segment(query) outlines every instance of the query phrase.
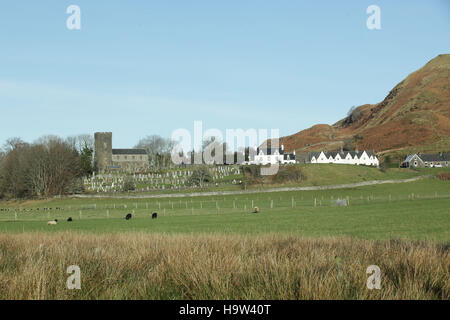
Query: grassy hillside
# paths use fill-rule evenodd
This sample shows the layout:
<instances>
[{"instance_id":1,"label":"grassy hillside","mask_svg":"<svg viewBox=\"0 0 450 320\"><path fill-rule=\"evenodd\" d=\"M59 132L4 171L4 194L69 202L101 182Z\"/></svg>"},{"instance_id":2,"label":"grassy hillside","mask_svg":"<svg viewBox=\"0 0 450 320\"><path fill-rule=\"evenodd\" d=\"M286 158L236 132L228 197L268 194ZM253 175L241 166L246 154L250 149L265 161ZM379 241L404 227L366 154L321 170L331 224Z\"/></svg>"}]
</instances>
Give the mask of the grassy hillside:
<instances>
[{"instance_id":1,"label":"grassy hillside","mask_svg":"<svg viewBox=\"0 0 450 320\"><path fill-rule=\"evenodd\" d=\"M402 168L390 168L383 172L378 168L367 166L363 166L336 164L297 164L303 175L303 180L296 182L292 182L276 183L271 175L259 184L245 186L246 190L255 190L267 188L286 187L319 186L345 184L377 180L391 180L404 179L427 175L431 175L435 176L441 172L450 172L450 168L446 168L420 169L414 170ZM245 187L240 184L232 184L230 180L234 179L237 181L244 180L242 174L226 177L229 183L224 183L201 188L188 188L179 190L175 189L155 190L148 192L136 192L130 194L142 195L149 194L164 194L191 193L204 192L227 191L241 191ZM129 195L130 193L122 193ZM116 195L121 193L114 193Z\"/></svg>"},{"instance_id":2,"label":"grassy hillside","mask_svg":"<svg viewBox=\"0 0 450 320\"><path fill-rule=\"evenodd\" d=\"M355 110L352 117L347 117L332 125L320 124L281 139L287 150L309 151L314 150L338 150L345 140L350 140L352 144L360 149L374 150L378 152L385 151L398 151L403 149L406 154L410 148L419 151L425 148L429 151L436 152L440 151L449 152L448 140L450 136L450 54L442 54L430 61L422 68L414 72L394 87L382 102L372 105L362 105ZM430 150L429 145L437 147Z\"/></svg>"},{"instance_id":3,"label":"grassy hillside","mask_svg":"<svg viewBox=\"0 0 450 320\"><path fill-rule=\"evenodd\" d=\"M395 168L391 168L383 172L379 169L367 166L344 165L338 164L308 164L302 166L304 172L306 176L306 180L301 184L306 185L327 185L353 183L358 182L376 180L405 179L425 174L423 171L414 171L407 169Z\"/></svg>"}]
</instances>

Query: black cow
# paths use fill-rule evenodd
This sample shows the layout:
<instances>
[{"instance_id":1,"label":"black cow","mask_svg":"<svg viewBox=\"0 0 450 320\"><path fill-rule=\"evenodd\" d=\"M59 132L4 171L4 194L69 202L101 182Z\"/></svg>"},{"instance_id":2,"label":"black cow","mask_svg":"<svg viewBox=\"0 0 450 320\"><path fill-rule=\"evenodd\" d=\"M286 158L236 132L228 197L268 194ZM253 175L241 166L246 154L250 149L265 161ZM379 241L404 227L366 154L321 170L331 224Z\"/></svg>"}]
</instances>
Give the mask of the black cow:
<instances>
[{"instance_id":1,"label":"black cow","mask_svg":"<svg viewBox=\"0 0 450 320\"><path fill-rule=\"evenodd\" d=\"M68 222L72 222L73 221L71 217L70 216L67 220Z\"/></svg>"},{"instance_id":2,"label":"black cow","mask_svg":"<svg viewBox=\"0 0 450 320\"><path fill-rule=\"evenodd\" d=\"M130 213L128 213L125 218L126 220L130 220L132 218L132 214Z\"/></svg>"},{"instance_id":3,"label":"black cow","mask_svg":"<svg viewBox=\"0 0 450 320\"><path fill-rule=\"evenodd\" d=\"M156 219L157 217L157 213L156 212L152 214L152 219Z\"/></svg>"}]
</instances>

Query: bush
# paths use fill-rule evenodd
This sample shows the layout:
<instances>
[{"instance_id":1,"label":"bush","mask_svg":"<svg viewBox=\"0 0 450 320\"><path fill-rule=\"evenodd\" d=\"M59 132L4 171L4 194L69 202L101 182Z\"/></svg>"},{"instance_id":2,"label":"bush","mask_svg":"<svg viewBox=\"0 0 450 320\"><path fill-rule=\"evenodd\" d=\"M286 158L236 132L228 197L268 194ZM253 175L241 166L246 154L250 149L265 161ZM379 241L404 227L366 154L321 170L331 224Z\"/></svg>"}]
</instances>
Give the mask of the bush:
<instances>
[{"instance_id":1,"label":"bush","mask_svg":"<svg viewBox=\"0 0 450 320\"><path fill-rule=\"evenodd\" d=\"M437 177L438 179L446 181L450 180L450 173L446 172L442 172L438 174Z\"/></svg>"},{"instance_id":2,"label":"bush","mask_svg":"<svg viewBox=\"0 0 450 320\"><path fill-rule=\"evenodd\" d=\"M347 125L349 125L357 121L362 118L363 112L362 114L361 108L355 107L357 106L352 106L348 112L347 114L347 118L344 120L344 124Z\"/></svg>"},{"instance_id":3,"label":"bush","mask_svg":"<svg viewBox=\"0 0 450 320\"><path fill-rule=\"evenodd\" d=\"M202 187L204 183L208 183L212 181L212 176L207 166L200 166L195 168L192 174L189 178L188 183L191 185Z\"/></svg>"},{"instance_id":4,"label":"bush","mask_svg":"<svg viewBox=\"0 0 450 320\"><path fill-rule=\"evenodd\" d=\"M123 190L123 191L127 192L130 191L134 191L136 189L136 185L134 179L131 177L126 177L124 181Z\"/></svg>"},{"instance_id":5,"label":"bush","mask_svg":"<svg viewBox=\"0 0 450 320\"><path fill-rule=\"evenodd\" d=\"M244 166L242 167L243 177L244 182L243 184L244 188L248 183L250 185L262 183L261 169L261 165L247 165L249 166Z\"/></svg>"},{"instance_id":6,"label":"bush","mask_svg":"<svg viewBox=\"0 0 450 320\"><path fill-rule=\"evenodd\" d=\"M277 173L274 178L274 179L277 183L290 182L298 182L302 180L303 176L301 170L299 166L295 166L290 165L286 166L280 166L280 167Z\"/></svg>"}]
</instances>

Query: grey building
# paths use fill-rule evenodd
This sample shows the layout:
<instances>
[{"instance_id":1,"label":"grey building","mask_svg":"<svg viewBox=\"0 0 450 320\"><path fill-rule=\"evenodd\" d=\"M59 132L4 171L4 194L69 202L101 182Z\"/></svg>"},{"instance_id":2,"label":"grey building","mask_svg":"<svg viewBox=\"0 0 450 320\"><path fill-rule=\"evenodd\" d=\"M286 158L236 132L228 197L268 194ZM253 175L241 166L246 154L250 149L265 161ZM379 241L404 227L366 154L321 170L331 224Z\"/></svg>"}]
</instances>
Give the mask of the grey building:
<instances>
[{"instance_id":1,"label":"grey building","mask_svg":"<svg viewBox=\"0 0 450 320\"><path fill-rule=\"evenodd\" d=\"M112 132L97 132L94 134L95 142L94 160L100 173L112 172L114 171L134 173L146 171L149 167L149 162L147 153L145 149L112 149Z\"/></svg>"},{"instance_id":2,"label":"grey building","mask_svg":"<svg viewBox=\"0 0 450 320\"><path fill-rule=\"evenodd\" d=\"M401 167L407 168L422 167L448 167L450 160L450 154L445 154L441 152L436 154L420 154L422 153L408 155L402 163Z\"/></svg>"}]
</instances>

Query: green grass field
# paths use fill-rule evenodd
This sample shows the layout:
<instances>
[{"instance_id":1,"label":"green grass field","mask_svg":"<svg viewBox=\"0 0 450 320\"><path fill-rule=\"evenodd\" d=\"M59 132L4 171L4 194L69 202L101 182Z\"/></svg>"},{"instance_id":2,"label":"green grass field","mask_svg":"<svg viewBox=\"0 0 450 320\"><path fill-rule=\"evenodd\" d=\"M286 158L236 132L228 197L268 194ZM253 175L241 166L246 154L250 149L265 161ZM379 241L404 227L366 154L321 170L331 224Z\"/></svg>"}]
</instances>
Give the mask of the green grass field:
<instances>
[{"instance_id":1,"label":"green grass field","mask_svg":"<svg viewBox=\"0 0 450 320\"><path fill-rule=\"evenodd\" d=\"M0 202L0 263L0 299L431 299L448 300L450 296L448 277L450 232L450 183L434 178L427 178L412 182L375 185L355 188L314 191L255 193L221 196L172 197L139 199L113 198L62 198ZM80 290L68 290L66 286L68 265L80 265L82 283ZM368 290L366 268L374 263L382 271L381 290ZM342 183L357 182L362 178L369 180L380 179L374 176L358 176L362 170L373 169L360 167L352 171L357 181L349 181L350 171L334 180ZM334 168L325 166L322 172L317 165L316 181L331 181ZM336 199L345 199L349 206L336 206ZM406 175L429 174L425 172L406 171ZM47 225L47 220L58 219L58 225ZM134 218L126 222L124 216L131 212ZM258 206L260 213L252 213L253 206ZM152 212L158 212L158 219L151 219ZM389 176L405 173L390 171ZM72 216L73 222L65 221Z\"/></svg>"},{"instance_id":2,"label":"green grass field","mask_svg":"<svg viewBox=\"0 0 450 320\"><path fill-rule=\"evenodd\" d=\"M394 238L427 239L448 242L450 238L450 192L449 183L435 179L425 179L416 182L396 184L387 184L348 189L313 191L282 192L202 197L147 199L79 199L67 198L44 201L28 201L0 202L0 208L9 208L10 212L0 212L0 231L16 233L35 231L53 232L64 231L74 231L94 233L141 232L155 233L210 234L238 234L247 235L272 234L294 235L305 237L324 237L347 236L365 239L390 239ZM349 200L349 206L341 207L335 206L334 201L339 198ZM57 218L60 222L55 226L47 226L46 221ZM129 221L125 221L123 217L130 212L135 216ZM252 213L251 206L258 206L261 212L257 214ZM151 219L151 212L158 212L158 219ZM69 216L73 218L73 222L69 223L65 221ZM47 206L53 210L44 211ZM55 210L56 206L64 210Z\"/></svg>"}]
</instances>

